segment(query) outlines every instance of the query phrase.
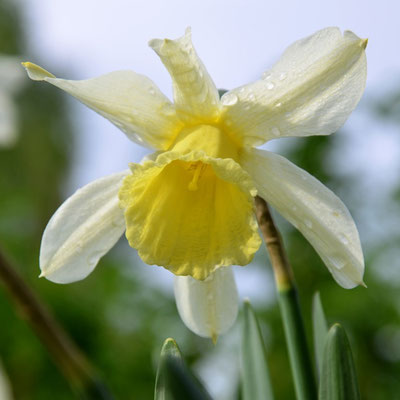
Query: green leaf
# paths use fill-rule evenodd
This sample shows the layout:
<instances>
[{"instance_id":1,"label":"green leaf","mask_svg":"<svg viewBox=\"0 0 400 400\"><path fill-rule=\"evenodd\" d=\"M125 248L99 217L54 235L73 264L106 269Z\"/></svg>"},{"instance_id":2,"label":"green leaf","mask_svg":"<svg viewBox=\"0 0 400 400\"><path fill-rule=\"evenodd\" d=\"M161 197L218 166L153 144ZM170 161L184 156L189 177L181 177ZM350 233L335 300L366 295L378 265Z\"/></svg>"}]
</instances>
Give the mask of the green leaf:
<instances>
[{"instance_id":1,"label":"green leaf","mask_svg":"<svg viewBox=\"0 0 400 400\"><path fill-rule=\"evenodd\" d=\"M211 400L211 398L199 381L195 378L187 367L183 359L179 349L175 341L171 337L164 342L161 352L159 364L156 378L154 400Z\"/></svg>"},{"instance_id":2,"label":"green leaf","mask_svg":"<svg viewBox=\"0 0 400 400\"><path fill-rule=\"evenodd\" d=\"M319 394L319 400L359 400L360 397L355 368L352 356L350 345L344 330L339 324L335 324L331 328L328 333L325 347L323 360Z\"/></svg>"},{"instance_id":3,"label":"green leaf","mask_svg":"<svg viewBox=\"0 0 400 400\"><path fill-rule=\"evenodd\" d=\"M306 337L302 314L300 307L297 289L293 286L288 288L278 289L278 298L289 356L289 359L293 377L296 396L296 400L313 400L317 399L317 388L315 381L312 362Z\"/></svg>"},{"instance_id":4,"label":"green leaf","mask_svg":"<svg viewBox=\"0 0 400 400\"><path fill-rule=\"evenodd\" d=\"M242 342L242 396L243 400L269 400L273 399L273 393L271 385L267 363L265 348L260 329L256 316L249 301L244 301L244 326Z\"/></svg>"},{"instance_id":5,"label":"green leaf","mask_svg":"<svg viewBox=\"0 0 400 400\"><path fill-rule=\"evenodd\" d=\"M315 355L317 368L319 375L321 375L321 371L323 359L323 356L326 339L328 332L328 327L322 305L319 292L315 292L313 299L312 309L313 323L313 334Z\"/></svg>"}]
</instances>

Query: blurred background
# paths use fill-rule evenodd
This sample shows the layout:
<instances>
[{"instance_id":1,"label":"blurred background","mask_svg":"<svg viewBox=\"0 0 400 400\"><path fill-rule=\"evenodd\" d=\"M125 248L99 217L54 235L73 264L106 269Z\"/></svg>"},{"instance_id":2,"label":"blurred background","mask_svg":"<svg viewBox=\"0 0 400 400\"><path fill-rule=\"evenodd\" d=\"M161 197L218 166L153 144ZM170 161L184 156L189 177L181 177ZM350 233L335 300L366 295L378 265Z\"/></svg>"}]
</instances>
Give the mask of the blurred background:
<instances>
[{"instance_id":1,"label":"blurred background","mask_svg":"<svg viewBox=\"0 0 400 400\"><path fill-rule=\"evenodd\" d=\"M362 397L368 400L394 399L400 392L400 131L400 59L398 48L400 7L396 1L383 0L378 3L340 0L329 3L317 1L210 1L150 0L146 2L117 0L111 2L67 0L0 0L0 246L30 286L49 307L65 329L98 369L117 399L152 399L157 358L164 338L174 337L188 361L216 399L227 400L239 398L238 381L241 317L229 333L219 338L217 346L189 332L179 318L174 302L172 275L161 268L144 265L123 238L86 280L68 285L58 285L39 278L38 258L41 235L49 218L61 203L79 187L101 176L124 169L129 162L138 162L148 151L132 143L111 124L55 88L27 80L19 62L28 60L43 66L61 78L84 79L121 69L130 69L148 76L170 97L171 83L166 70L147 44L151 38L180 37L187 26L191 26L196 49L219 88L230 89L256 79L273 63L290 43L327 26L338 26L370 39L367 49L369 73L366 92L358 107L340 132L332 136L272 141L265 147L284 155L318 178L339 195L351 211L359 230L366 260L365 288L346 290L336 284L319 258L301 234L276 215L297 278L307 329L311 335L311 299L314 292L319 290L329 322L341 322L350 336L359 377ZM57 399L72 399L74 395L43 346L14 307L0 281L0 356L4 377L0 374L0 387L8 381L14 399ZM277 399L293 399L294 395L280 317L275 297L273 280L266 252L262 248L251 265L235 269L241 297L249 297L258 313L267 347L272 381Z\"/></svg>"}]
</instances>

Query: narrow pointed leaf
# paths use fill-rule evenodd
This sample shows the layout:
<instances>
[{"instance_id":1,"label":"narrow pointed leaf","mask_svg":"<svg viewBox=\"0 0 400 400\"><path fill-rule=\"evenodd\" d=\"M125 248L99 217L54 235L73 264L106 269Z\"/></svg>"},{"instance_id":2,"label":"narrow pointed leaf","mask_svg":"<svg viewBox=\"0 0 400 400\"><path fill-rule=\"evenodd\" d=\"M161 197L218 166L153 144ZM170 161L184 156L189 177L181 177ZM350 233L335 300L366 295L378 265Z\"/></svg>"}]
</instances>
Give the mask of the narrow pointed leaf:
<instances>
[{"instance_id":1,"label":"narrow pointed leaf","mask_svg":"<svg viewBox=\"0 0 400 400\"><path fill-rule=\"evenodd\" d=\"M154 400L211 400L211 398L199 381L195 378L187 367L183 359L179 349L176 343L173 339L169 338L164 343L161 352L159 364L156 379Z\"/></svg>"},{"instance_id":2,"label":"narrow pointed leaf","mask_svg":"<svg viewBox=\"0 0 400 400\"><path fill-rule=\"evenodd\" d=\"M350 346L348 339L344 330L339 324L334 324L328 332L324 353L319 394L319 400L359 400L360 396L355 369Z\"/></svg>"},{"instance_id":3,"label":"narrow pointed leaf","mask_svg":"<svg viewBox=\"0 0 400 400\"><path fill-rule=\"evenodd\" d=\"M273 393L270 380L266 356L265 347L257 319L249 301L245 301L244 306L244 324L242 344L242 396L243 400L273 400Z\"/></svg>"},{"instance_id":4,"label":"narrow pointed leaf","mask_svg":"<svg viewBox=\"0 0 400 400\"><path fill-rule=\"evenodd\" d=\"M326 339L328 332L328 327L325 316L320 297L320 292L315 292L313 299L312 311L313 321L313 330L314 348L317 368L319 376L321 375L321 372L323 356Z\"/></svg>"}]
</instances>

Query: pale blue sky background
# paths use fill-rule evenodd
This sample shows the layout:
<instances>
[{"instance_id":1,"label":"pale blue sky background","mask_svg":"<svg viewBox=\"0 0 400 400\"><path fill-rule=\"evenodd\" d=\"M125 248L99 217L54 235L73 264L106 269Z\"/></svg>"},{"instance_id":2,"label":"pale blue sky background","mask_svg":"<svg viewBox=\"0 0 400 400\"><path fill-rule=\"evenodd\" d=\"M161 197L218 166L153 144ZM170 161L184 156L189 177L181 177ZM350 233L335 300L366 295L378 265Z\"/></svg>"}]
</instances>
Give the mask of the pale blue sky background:
<instances>
[{"instance_id":1,"label":"pale blue sky background","mask_svg":"<svg viewBox=\"0 0 400 400\"><path fill-rule=\"evenodd\" d=\"M191 26L194 45L218 87L229 89L257 79L263 71L273 64L286 47L294 41L327 26L336 26L354 31L358 36L370 39L367 50L368 66L368 77L366 93L359 106L345 125L346 130L339 142L340 149L329 163L344 175L361 172L363 177L354 193L340 194L344 201L352 196L365 196L369 202L366 206L377 209L383 193L397 180L400 169L400 137L397 126L378 121L369 115L368 101L400 86L399 22L400 2L393 0L365 1L337 0L333 1L311 0L294 1L216 0L189 1L181 0L112 1L90 0L19 0L24 6L31 61L38 63L63 78L84 79L121 69L130 69L149 76L167 95L171 97L171 81L163 65L146 43L153 38L175 38L181 36L187 26ZM65 196L71 194L76 188L104 175L127 168L128 162L139 161L147 151L132 143L116 128L104 119L72 99L71 111L76 116L77 150L73 172L65 187ZM253 301L269 301L274 291L267 276L260 285L260 271L248 267L245 272L239 271L240 292L244 296L251 296ZM232 369L232 358L216 358L215 368L210 370L210 360L205 360L202 377L208 374L213 377L213 393L218 395L226 381L215 371ZM357 211L356 219L364 245L374 239L374 226L368 228L370 208ZM149 267L145 280L163 282L167 291L171 288L170 274L157 267ZM270 144L268 148L280 151L278 142ZM237 341L233 335L226 345ZM369 238L364 232L372 232Z\"/></svg>"}]
</instances>

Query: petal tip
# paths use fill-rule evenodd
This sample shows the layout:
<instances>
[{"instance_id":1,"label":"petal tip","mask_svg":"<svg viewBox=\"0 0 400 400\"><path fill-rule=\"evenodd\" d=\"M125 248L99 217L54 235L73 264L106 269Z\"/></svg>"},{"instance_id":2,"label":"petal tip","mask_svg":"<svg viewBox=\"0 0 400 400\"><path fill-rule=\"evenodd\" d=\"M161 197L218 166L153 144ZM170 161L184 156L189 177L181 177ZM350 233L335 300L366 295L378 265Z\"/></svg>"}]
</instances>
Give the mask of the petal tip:
<instances>
[{"instance_id":1,"label":"petal tip","mask_svg":"<svg viewBox=\"0 0 400 400\"><path fill-rule=\"evenodd\" d=\"M30 79L37 81L47 80L45 79L47 78L55 78L55 76L46 70L39 66L33 63L29 62L22 62L21 64L25 69Z\"/></svg>"},{"instance_id":2,"label":"petal tip","mask_svg":"<svg viewBox=\"0 0 400 400\"><path fill-rule=\"evenodd\" d=\"M192 29L189 25L185 30L185 36L187 36L191 37L192 31Z\"/></svg>"},{"instance_id":3,"label":"petal tip","mask_svg":"<svg viewBox=\"0 0 400 400\"><path fill-rule=\"evenodd\" d=\"M365 50L367 46L368 42L368 39L361 39L360 46Z\"/></svg>"},{"instance_id":4,"label":"petal tip","mask_svg":"<svg viewBox=\"0 0 400 400\"><path fill-rule=\"evenodd\" d=\"M165 40L161 39L153 39L148 42L149 47L150 47L158 54L161 49L162 45L164 44Z\"/></svg>"}]
</instances>

